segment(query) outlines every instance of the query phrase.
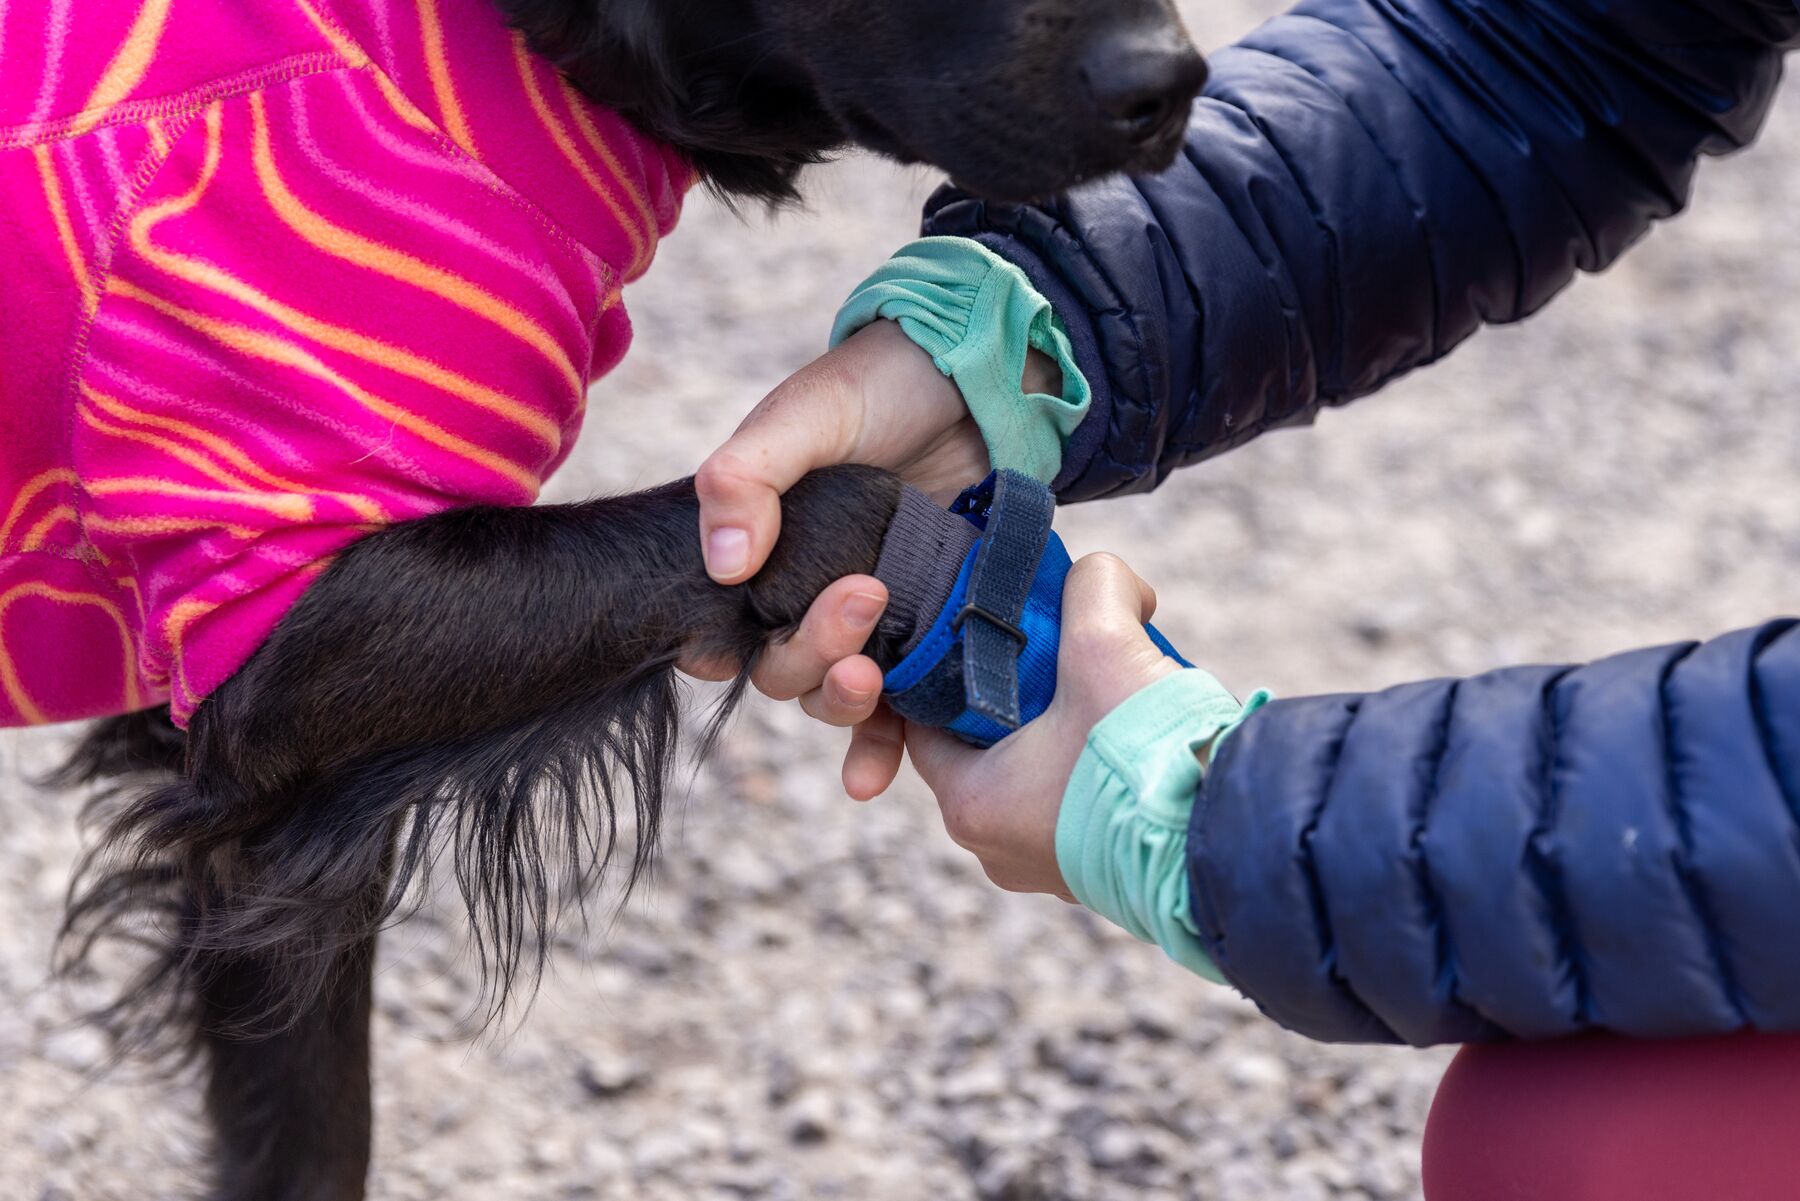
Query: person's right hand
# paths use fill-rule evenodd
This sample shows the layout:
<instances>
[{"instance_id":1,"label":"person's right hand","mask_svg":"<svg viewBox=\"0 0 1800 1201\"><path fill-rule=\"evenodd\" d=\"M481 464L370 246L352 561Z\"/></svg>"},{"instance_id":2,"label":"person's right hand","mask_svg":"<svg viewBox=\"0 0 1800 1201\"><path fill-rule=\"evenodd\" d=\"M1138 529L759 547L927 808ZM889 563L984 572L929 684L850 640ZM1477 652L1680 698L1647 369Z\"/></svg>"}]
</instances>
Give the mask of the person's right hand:
<instances>
[{"instance_id":1,"label":"person's right hand","mask_svg":"<svg viewBox=\"0 0 1800 1201\"><path fill-rule=\"evenodd\" d=\"M780 496L810 470L844 462L885 467L944 503L989 472L988 451L956 385L891 321L881 320L861 331L778 386L699 469L695 481L701 505L701 536L709 572L719 583L739 583L761 569L780 532ZM753 678L758 689L776 699L799 699L806 712L830 724L856 727L845 763L845 787L855 797L874 796L895 776L901 759L901 724L879 704L882 674L874 661L860 654L888 601L885 587L871 576L851 576L835 582L816 599L794 639L766 651ZM687 663L689 673L713 679L730 673L729 665Z\"/></svg>"},{"instance_id":2,"label":"person's right hand","mask_svg":"<svg viewBox=\"0 0 1800 1201\"><path fill-rule=\"evenodd\" d=\"M1062 803L1077 763L1096 724L1134 694L1181 668L1151 640L1145 629L1157 606L1154 590L1115 555L1091 554L1076 562L1066 576L1055 695L1046 712L988 750L978 750L942 731L908 724L904 736L913 765L938 802L951 839L975 855L992 881L1008 891L1042 892L1073 900L1056 855L1056 834Z\"/></svg>"}]
</instances>

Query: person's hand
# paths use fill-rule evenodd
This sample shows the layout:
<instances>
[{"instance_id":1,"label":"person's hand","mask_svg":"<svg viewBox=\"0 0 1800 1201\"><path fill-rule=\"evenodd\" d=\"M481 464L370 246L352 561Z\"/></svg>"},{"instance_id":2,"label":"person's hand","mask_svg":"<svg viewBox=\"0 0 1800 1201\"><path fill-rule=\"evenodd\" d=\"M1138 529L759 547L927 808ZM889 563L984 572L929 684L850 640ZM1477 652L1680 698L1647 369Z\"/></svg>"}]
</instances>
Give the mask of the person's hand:
<instances>
[{"instance_id":1,"label":"person's hand","mask_svg":"<svg viewBox=\"0 0 1800 1201\"><path fill-rule=\"evenodd\" d=\"M694 478L701 506L701 537L709 574L723 585L750 579L762 566L780 534L780 496L810 470L844 462L886 467L926 492L947 500L989 472L987 449L956 385L891 321L880 319L782 382L750 413L734 434L703 463Z\"/></svg>"},{"instance_id":2,"label":"person's hand","mask_svg":"<svg viewBox=\"0 0 1800 1201\"><path fill-rule=\"evenodd\" d=\"M710 575L721 583L738 583L760 570L780 532L780 495L808 472L822 466L852 462L884 467L944 502L989 471L987 449L956 385L890 320L870 325L778 386L744 421L734 435L701 465L695 480L701 506L700 533ZM860 654L887 603L887 589L870 575L838 580L816 599L794 639L769 649L757 667L754 684L776 700L799 699L806 712L833 725L856 726L844 767L845 788L860 799L876 795L892 781L901 761L901 732L898 720L878 705L882 674L875 662ZM709 679L731 674L730 665L683 663L689 672Z\"/></svg>"},{"instance_id":3,"label":"person's hand","mask_svg":"<svg viewBox=\"0 0 1800 1201\"><path fill-rule=\"evenodd\" d=\"M777 387L701 467L695 481L701 507L700 530L709 572L719 583L739 583L761 569L780 532L780 496L811 469L848 462L884 467L944 504L989 473L989 453L958 389L893 321L878 320ZM860 800L883 792L897 774L903 757L901 721L880 704L882 673L874 661L860 654L888 601L885 587L871 576L851 576L835 582L815 600L795 637L765 653L752 680L759 690L778 700L798 699L806 713L829 724L854 727L842 774L846 792ZM1023 390L1060 393L1063 381L1054 360L1034 350L1028 355ZM684 662L690 674L715 679L731 675L728 665Z\"/></svg>"},{"instance_id":4,"label":"person's hand","mask_svg":"<svg viewBox=\"0 0 1800 1201\"><path fill-rule=\"evenodd\" d=\"M1115 556L1100 554L1081 558L1068 574L1063 600L1056 694L1043 715L989 750L978 750L938 730L907 724L904 739L916 770L937 797L948 834L956 843L975 854L991 881L1009 891L1049 893L1073 901L1058 865L1055 844L1057 822L1066 786L1094 725L1137 691L1181 668L1153 644L1143 628L1155 609L1155 592Z\"/></svg>"}]
</instances>

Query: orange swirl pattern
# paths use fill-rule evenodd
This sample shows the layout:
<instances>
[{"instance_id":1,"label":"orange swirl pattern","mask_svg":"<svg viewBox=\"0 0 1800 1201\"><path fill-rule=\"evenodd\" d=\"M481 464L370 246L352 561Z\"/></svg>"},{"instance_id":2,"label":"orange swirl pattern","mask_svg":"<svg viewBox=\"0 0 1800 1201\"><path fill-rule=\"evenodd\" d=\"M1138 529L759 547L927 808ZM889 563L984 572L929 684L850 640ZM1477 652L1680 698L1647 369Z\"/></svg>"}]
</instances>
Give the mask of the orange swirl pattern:
<instances>
[{"instance_id":1,"label":"orange swirl pattern","mask_svg":"<svg viewBox=\"0 0 1800 1201\"><path fill-rule=\"evenodd\" d=\"M13 259L0 281L0 557L0 725L72 720L171 701L179 721L244 662L337 552L379 526L473 503L528 504L568 452L593 375L619 361L629 336L618 290L647 267L658 240L672 229L694 172L677 156L574 94L548 66L527 54L485 0L100 0L11 0L0 7L0 218Z\"/></svg>"}]
</instances>

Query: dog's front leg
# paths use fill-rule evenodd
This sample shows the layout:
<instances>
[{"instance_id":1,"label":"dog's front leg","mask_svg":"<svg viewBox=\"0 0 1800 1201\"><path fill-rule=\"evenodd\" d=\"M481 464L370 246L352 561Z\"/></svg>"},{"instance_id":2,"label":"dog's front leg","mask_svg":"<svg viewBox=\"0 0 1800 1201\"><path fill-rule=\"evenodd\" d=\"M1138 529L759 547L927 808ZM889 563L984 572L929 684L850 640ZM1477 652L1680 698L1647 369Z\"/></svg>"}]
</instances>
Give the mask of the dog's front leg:
<instances>
[{"instance_id":1,"label":"dog's front leg","mask_svg":"<svg viewBox=\"0 0 1800 1201\"><path fill-rule=\"evenodd\" d=\"M255 850L241 843L213 856L202 885L183 880L183 865L164 852L147 859L137 850L132 862L107 875L89 874L91 888L70 916L71 932L111 927L125 933L145 918L157 923L163 945L134 990L101 1016L130 1045L155 1047L179 1063L195 1058L205 1074L205 1100L212 1131L210 1195L218 1201L362 1201L371 1144L369 1019L375 940L372 934L349 943L316 946L303 967L318 983L303 1005L286 998L295 948L231 949L208 944L206 914L232 903L232 895L266 886ZM150 796L177 803L194 799L183 777L184 740L165 707L94 722L53 780L63 786L102 783L101 804L153 776L164 781ZM385 871L366 887L357 924L372 930L387 897Z\"/></svg>"},{"instance_id":2,"label":"dog's front leg","mask_svg":"<svg viewBox=\"0 0 1800 1201\"><path fill-rule=\"evenodd\" d=\"M285 984L289 966L256 954L199 952L191 965L197 997L197 1036L206 1056L206 1108L212 1128L212 1201L363 1201L372 1145L370 1022L375 938L371 935L308 966L328 977L317 995L301 1013L286 1015L273 1033L256 1025ZM384 880L367 901L372 910L385 902Z\"/></svg>"},{"instance_id":3,"label":"dog's front leg","mask_svg":"<svg viewBox=\"0 0 1800 1201\"><path fill-rule=\"evenodd\" d=\"M72 928L113 924L158 900L179 915L162 966L128 1002L192 1005L215 1075L208 1095L219 1130L223 1199L358 1198L367 1155L368 977L375 935L445 856L474 923L475 943L495 1005L542 961L557 900L590 887L613 849L615 800L629 790L638 820L634 870L647 862L680 723L675 663L686 653L748 664L770 633L795 626L816 594L841 575L872 570L901 489L890 474L841 467L802 480L784 504L784 535L765 570L750 584L724 588L705 577L692 482L585 505L463 510L384 529L353 545L318 579L256 655L194 714L181 775L123 805L72 913Z\"/></svg>"}]
</instances>

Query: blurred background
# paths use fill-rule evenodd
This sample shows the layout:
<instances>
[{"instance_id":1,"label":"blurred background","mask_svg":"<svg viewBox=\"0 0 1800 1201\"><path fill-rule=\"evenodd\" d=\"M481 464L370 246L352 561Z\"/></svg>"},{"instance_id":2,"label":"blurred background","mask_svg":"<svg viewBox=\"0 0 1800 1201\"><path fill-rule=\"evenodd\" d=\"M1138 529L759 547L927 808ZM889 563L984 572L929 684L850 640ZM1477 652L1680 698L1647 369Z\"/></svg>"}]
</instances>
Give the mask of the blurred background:
<instances>
[{"instance_id":1,"label":"blurred background","mask_svg":"<svg viewBox=\"0 0 1800 1201\"><path fill-rule=\"evenodd\" d=\"M757 699L678 805L659 873L613 920L566 931L534 1009L481 1040L462 1037L476 992L454 910L433 907L386 938L379 992L376 1199L643 1201L815 1198L1045 1201L1417 1197L1418 1138L1446 1052L1318 1046L1280 1032L1229 992L1187 976L1123 934L1055 901L1000 894L944 835L931 798L912 777L868 807L844 800L836 778L843 737ZM1064 511L1058 523L1073 549L1118 551L1160 589L1162 629L1239 692L1262 684L1286 695L1371 687L1525 661L1561 661L1722 631L1790 611L1800 554L1800 424L1792 311L1800 267L1800 91L1791 91L1753 152L1703 168L1693 212L1520 328L1485 332L1447 362L1306 431L1281 433L1172 480L1159 494ZM739 218L697 197L648 278L627 295L639 334L629 362L596 389L585 438L550 499L633 489L690 472L768 388L820 351L836 305L863 274L912 233L931 178L858 158L814 173L804 212ZM0 1088L0 1196L37 1201L177 1197L194 1167L193 1092L124 1072L95 1076L107 1046L71 1020L82 997L48 982L51 938L79 843L78 798L33 787L71 732L0 733ZM1279 8L1265 0L1217 0L1187 13L1203 46L1221 45Z\"/></svg>"}]
</instances>

